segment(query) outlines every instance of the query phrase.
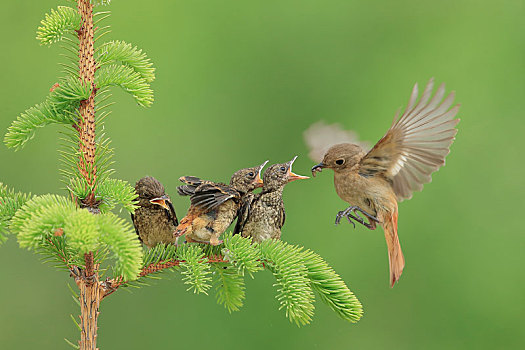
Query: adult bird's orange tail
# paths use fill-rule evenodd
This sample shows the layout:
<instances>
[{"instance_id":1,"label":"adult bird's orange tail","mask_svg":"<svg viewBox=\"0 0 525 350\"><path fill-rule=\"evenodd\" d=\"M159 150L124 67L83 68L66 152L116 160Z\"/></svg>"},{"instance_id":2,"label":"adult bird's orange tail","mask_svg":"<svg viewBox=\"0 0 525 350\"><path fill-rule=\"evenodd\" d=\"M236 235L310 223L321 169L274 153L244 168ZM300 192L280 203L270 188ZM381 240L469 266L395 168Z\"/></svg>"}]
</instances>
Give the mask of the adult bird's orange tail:
<instances>
[{"instance_id":1,"label":"adult bird's orange tail","mask_svg":"<svg viewBox=\"0 0 525 350\"><path fill-rule=\"evenodd\" d=\"M389 263L390 277L390 285L392 288L399 279L402 273L405 263L404 257L401 248L397 232L397 224L398 218L397 207L392 216L385 218L383 225L384 232L387 245L388 249Z\"/></svg>"}]
</instances>

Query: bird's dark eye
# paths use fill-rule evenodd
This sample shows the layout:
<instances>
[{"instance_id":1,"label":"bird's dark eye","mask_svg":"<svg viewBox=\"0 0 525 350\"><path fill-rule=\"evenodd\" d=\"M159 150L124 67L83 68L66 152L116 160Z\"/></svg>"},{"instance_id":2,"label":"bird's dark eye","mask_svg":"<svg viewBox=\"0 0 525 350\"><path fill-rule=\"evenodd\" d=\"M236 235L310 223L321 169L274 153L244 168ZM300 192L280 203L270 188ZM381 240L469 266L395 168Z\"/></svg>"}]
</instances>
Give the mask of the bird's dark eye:
<instances>
[{"instance_id":1,"label":"bird's dark eye","mask_svg":"<svg viewBox=\"0 0 525 350\"><path fill-rule=\"evenodd\" d=\"M345 161L344 159L339 159L334 162L338 165L343 165Z\"/></svg>"},{"instance_id":2,"label":"bird's dark eye","mask_svg":"<svg viewBox=\"0 0 525 350\"><path fill-rule=\"evenodd\" d=\"M280 169L282 172L286 171L286 168L285 167L281 167Z\"/></svg>"},{"instance_id":3,"label":"bird's dark eye","mask_svg":"<svg viewBox=\"0 0 525 350\"><path fill-rule=\"evenodd\" d=\"M248 175L249 177L253 177L254 176L254 172L249 172Z\"/></svg>"}]
</instances>

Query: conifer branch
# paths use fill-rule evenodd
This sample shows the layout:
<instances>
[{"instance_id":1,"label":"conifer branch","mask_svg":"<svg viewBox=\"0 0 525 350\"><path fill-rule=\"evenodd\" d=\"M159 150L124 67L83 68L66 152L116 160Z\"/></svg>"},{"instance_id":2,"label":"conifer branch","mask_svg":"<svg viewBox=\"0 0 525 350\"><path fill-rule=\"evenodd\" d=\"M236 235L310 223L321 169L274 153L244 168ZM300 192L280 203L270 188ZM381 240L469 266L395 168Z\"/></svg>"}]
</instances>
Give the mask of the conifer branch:
<instances>
[{"instance_id":1,"label":"conifer branch","mask_svg":"<svg viewBox=\"0 0 525 350\"><path fill-rule=\"evenodd\" d=\"M95 83L97 87L102 88L109 86L119 86L126 92L131 94L135 99L138 104L144 107L150 107L154 100L153 93L147 80L132 68L124 65L111 64L102 67L98 70Z\"/></svg>"},{"instance_id":2,"label":"conifer branch","mask_svg":"<svg viewBox=\"0 0 525 350\"><path fill-rule=\"evenodd\" d=\"M75 105L71 105L64 109L60 109L48 100L28 109L19 115L9 128L4 138L4 142L7 147L17 150L22 148L26 143L28 141L34 137L34 133L36 129L50 124L63 124L70 125L75 123Z\"/></svg>"},{"instance_id":3,"label":"conifer branch","mask_svg":"<svg viewBox=\"0 0 525 350\"><path fill-rule=\"evenodd\" d=\"M101 201L100 207L101 211L106 212L112 210L115 206L119 205L126 210L131 213L135 210L137 202L137 195L133 187L126 181L115 179L107 179L96 189L96 198Z\"/></svg>"},{"instance_id":4,"label":"conifer branch","mask_svg":"<svg viewBox=\"0 0 525 350\"><path fill-rule=\"evenodd\" d=\"M62 80L53 87L52 90L44 102L28 109L17 117L17 118L8 129L4 139L5 144L10 148L20 149L24 146L26 142L34 137L34 133L36 129L54 123L70 125L76 125L79 118L77 110L83 101L89 99L93 91L92 86L86 84L74 76L69 76Z\"/></svg>"},{"instance_id":5,"label":"conifer branch","mask_svg":"<svg viewBox=\"0 0 525 350\"><path fill-rule=\"evenodd\" d=\"M213 283L218 303L223 305L230 311L236 311L242 306L244 298L244 271L248 271L252 277L255 272L266 268L274 274L278 285L277 297L288 318L299 326L310 323L313 315L314 291L319 295L320 299L346 321L356 322L362 317L362 307L360 302L348 288L344 282L326 262L317 253L277 240L269 240L259 244L252 244L251 239L229 233L224 236L224 244L216 247L202 244L185 244L181 246L169 245L159 245L144 252L144 264L139 275L139 280L176 267L183 267L182 273L185 283L191 286L188 290L207 293L209 289L209 267L213 272ZM123 278L116 278L108 284L112 287L105 292L110 294L120 287L130 284ZM196 289L195 284L205 285L200 289ZM221 250L225 255L218 254ZM191 262L185 261L189 257ZM211 265L206 267L200 265Z\"/></svg>"},{"instance_id":6,"label":"conifer branch","mask_svg":"<svg viewBox=\"0 0 525 350\"><path fill-rule=\"evenodd\" d=\"M48 237L54 235L56 231L63 228L68 217L78 210L72 202L64 197L48 194L49 195L35 196L24 204L16 213L12 219L9 227L12 232L17 234L18 242L22 248L35 249Z\"/></svg>"},{"instance_id":7,"label":"conifer branch","mask_svg":"<svg viewBox=\"0 0 525 350\"><path fill-rule=\"evenodd\" d=\"M151 83L155 78L155 70L153 64L144 52L128 43L121 41L110 41L101 46L98 51L99 53L96 60L98 65L100 67L110 64L121 64L129 67L139 74L147 83Z\"/></svg>"},{"instance_id":8,"label":"conifer branch","mask_svg":"<svg viewBox=\"0 0 525 350\"><path fill-rule=\"evenodd\" d=\"M7 186L0 182L0 245L8 238L6 236L9 232L9 223L12 218L19 209L31 198L31 194L25 194L20 192L16 192L12 189L8 190Z\"/></svg>"},{"instance_id":9,"label":"conifer branch","mask_svg":"<svg viewBox=\"0 0 525 350\"><path fill-rule=\"evenodd\" d=\"M65 6L59 6L56 11L51 9L51 13L45 15L45 19L41 21L42 26L37 29L37 38L41 43L43 45L49 45L63 39L64 35L73 33L80 28L80 14L72 8Z\"/></svg>"},{"instance_id":10,"label":"conifer branch","mask_svg":"<svg viewBox=\"0 0 525 350\"><path fill-rule=\"evenodd\" d=\"M363 311L361 303L349 289L339 275L317 254L309 250L306 250L301 253L301 259L307 270L307 275L311 283L312 288L324 303L326 304L343 319L355 323L362 317Z\"/></svg>"},{"instance_id":11,"label":"conifer branch","mask_svg":"<svg viewBox=\"0 0 525 350\"><path fill-rule=\"evenodd\" d=\"M231 314L232 311L238 311L243 305L245 297L245 285L243 276L240 275L238 270L229 267L225 264L212 264L214 278L214 282L217 301L220 304L225 306Z\"/></svg>"},{"instance_id":12,"label":"conifer branch","mask_svg":"<svg viewBox=\"0 0 525 350\"><path fill-rule=\"evenodd\" d=\"M226 260L230 261L237 269L240 275L243 277L246 271L253 278L254 273L263 269L260 262L261 258L261 253L257 245L253 245L250 239L246 239L240 235L233 235L229 233L224 236L224 247L222 251Z\"/></svg>"},{"instance_id":13,"label":"conifer branch","mask_svg":"<svg viewBox=\"0 0 525 350\"><path fill-rule=\"evenodd\" d=\"M100 243L105 244L111 253L111 257L115 260L114 269L115 276L121 276L126 280L131 281L137 279L141 270L143 259L142 247L133 228L122 219L111 213L106 213L97 216L100 234Z\"/></svg>"},{"instance_id":14,"label":"conifer branch","mask_svg":"<svg viewBox=\"0 0 525 350\"><path fill-rule=\"evenodd\" d=\"M308 277L308 272L302 261L300 253L302 248L295 247L279 240L266 240L259 245L262 257L265 261L265 267L273 273L277 281L278 291L277 298L280 304L280 309L284 308L288 318L299 326L310 323L313 315L314 306L313 305L314 297Z\"/></svg>"},{"instance_id":15,"label":"conifer branch","mask_svg":"<svg viewBox=\"0 0 525 350\"><path fill-rule=\"evenodd\" d=\"M207 291L211 286L209 283L211 282L211 276L210 265L201 263L205 258L205 254L199 246L194 244L186 244L177 248L177 255L180 261L181 261L180 266L182 269L181 273L183 277L184 284L189 285L188 290L193 290L194 293L201 293L208 294Z\"/></svg>"}]
</instances>

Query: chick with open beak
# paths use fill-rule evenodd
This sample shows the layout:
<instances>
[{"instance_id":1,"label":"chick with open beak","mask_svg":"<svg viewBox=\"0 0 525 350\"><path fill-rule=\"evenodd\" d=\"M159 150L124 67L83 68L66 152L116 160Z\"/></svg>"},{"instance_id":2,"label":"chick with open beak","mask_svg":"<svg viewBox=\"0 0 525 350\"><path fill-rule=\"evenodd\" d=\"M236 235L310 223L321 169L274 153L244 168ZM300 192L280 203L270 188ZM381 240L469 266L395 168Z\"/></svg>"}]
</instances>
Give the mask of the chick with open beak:
<instances>
[{"instance_id":1,"label":"chick with open beak","mask_svg":"<svg viewBox=\"0 0 525 350\"><path fill-rule=\"evenodd\" d=\"M178 225L176 214L169 197L165 192L164 186L158 180L153 177L144 177L136 182L135 189L138 195L138 207L131 216L136 231L139 238L147 247L151 248L160 243L175 243L175 239L173 233Z\"/></svg>"},{"instance_id":2,"label":"chick with open beak","mask_svg":"<svg viewBox=\"0 0 525 350\"><path fill-rule=\"evenodd\" d=\"M180 225L176 228L175 236L179 237L184 234L187 242L191 242L208 243L214 245L220 244L219 236L228 228L235 218L242 203L244 198L251 195L251 192L255 189L264 186L260 174L263 168L267 163L267 161L256 167L242 169L233 174L229 185L198 179L200 178L189 176L179 178L185 185L179 187L178 192L182 195L189 195L191 200L191 205L186 216L182 219Z\"/></svg>"},{"instance_id":3,"label":"chick with open beak","mask_svg":"<svg viewBox=\"0 0 525 350\"><path fill-rule=\"evenodd\" d=\"M282 195L285 185L290 182L301 179L308 179L307 176L298 175L292 172L292 166L297 157L286 163L272 165L264 172L264 183L262 192L256 194L244 201L239 211L238 220L235 228L234 233L241 233L243 237L251 237L254 242L261 242L267 239L280 239L281 235L281 230L285 221L285 210Z\"/></svg>"}]
</instances>

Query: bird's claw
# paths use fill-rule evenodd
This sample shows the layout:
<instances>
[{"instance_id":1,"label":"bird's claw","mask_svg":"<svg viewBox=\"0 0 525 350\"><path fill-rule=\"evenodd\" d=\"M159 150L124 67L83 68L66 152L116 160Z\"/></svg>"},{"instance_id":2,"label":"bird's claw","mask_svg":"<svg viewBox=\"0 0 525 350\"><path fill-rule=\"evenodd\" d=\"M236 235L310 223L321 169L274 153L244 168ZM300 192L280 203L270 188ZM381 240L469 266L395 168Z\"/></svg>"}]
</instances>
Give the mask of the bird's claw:
<instances>
[{"instance_id":1,"label":"bird's claw","mask_svg":"<svg viewBox=\"0 0 525 350\"><path fill-rule=\"evenodd\" d=\"M347 220L356 228L355 221L359 223L372 230L376 228L376 224L380 221L374 216L369 214L360 208L356 206L351 206L346 209L337 213L335 223L337 226L340 222L343 216L347 218ZM370 220L367 223L364 218L359 215L358 212L363 214ZM351 214L355 214L355 216Z\"/></svg>"},{"instance_id":2,"label":"bird's claw","mask_svg":"<svg viewBox=\"0 0 525 350\"><path fill-rule=\"evenodd\" d=\"M353 215L348 213L348 214L343 211L339 211L336 217L335 224L336 225L338 225L343 217L346 217L349 223L351 223L354 227L354 228L356 227L354 222L351 220L353 219L357 220Z\"/></svg>"},{"instance_id":3,"label":"bird's claw","mask_svg":"<svg viewBox=\"0 0 525 350\"><path fill-rule=\"evenodd\" d=\"M352 215L350 214L347 216L346 217L348 221L348 222L352 224L354 229L356 228L356 226L354 222L352 221L351 217Z\"/></svg>"}]
</instances>

